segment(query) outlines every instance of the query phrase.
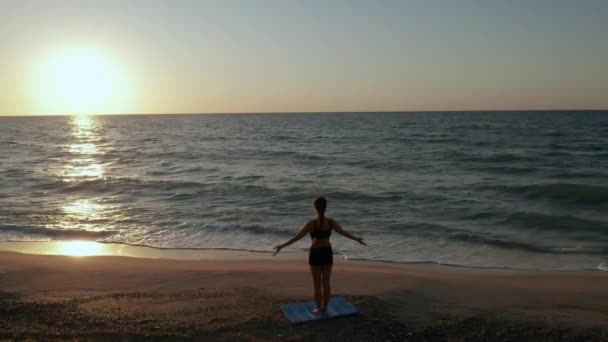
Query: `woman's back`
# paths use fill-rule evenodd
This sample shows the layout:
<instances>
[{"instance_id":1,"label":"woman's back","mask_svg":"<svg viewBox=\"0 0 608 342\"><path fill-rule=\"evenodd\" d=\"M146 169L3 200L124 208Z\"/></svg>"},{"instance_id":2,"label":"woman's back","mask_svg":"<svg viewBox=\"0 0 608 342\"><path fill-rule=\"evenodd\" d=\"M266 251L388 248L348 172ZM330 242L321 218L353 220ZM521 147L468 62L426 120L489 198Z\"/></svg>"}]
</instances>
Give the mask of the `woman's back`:
<instances>
[{"instance_id":1,"label":"woman's back","mask_svg":"<svg viewBox=\"0 0 608 342\"><path fill-rule=\"evenodd\" d=\"M310 232L310 236L312 240L311 248L322 247L330 246L329 238L333 229L332 218L323 218L322 220L316 219L311 221L313 227Z\"/></svg>"}]
</instances>

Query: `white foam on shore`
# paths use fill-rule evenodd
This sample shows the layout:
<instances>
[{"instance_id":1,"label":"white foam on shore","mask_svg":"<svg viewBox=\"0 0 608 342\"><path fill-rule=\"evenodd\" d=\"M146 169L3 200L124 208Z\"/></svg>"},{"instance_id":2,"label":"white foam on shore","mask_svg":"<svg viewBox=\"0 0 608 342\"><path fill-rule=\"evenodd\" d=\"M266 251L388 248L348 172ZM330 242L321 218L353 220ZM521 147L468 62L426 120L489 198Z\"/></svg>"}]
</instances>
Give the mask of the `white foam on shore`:
<instances>
[{"instance_id":1,"label":"white foam on shore","mask_svg":"<svg viewBox=\"0 0 608 342\"><path fill-rule=\"evenodd\" d=\"M172 249L114 243L108 243L88 241L6 241L0 243L0 251L9 251L27 254L50 255L64 255L77 257L98 256L117 256L143 258L186 260L257 260L280 259L303 259L305 253L301 251L289 252L282 252L275 257L271 251L266 252L223 249Z\"/></svg>"},{"instance_id":2,"label":"white foam on shore","mask_svg":"<svg viewBox=\"0 0 608 342\"><path fill-rule=\"evenodd\" d=\"M298 260L306 263L307 257L307 252L302 250L284 251L273 257L273 251L237 250L224 248L210 249L180 249L164 248L118 243L112 243L88 241L0 241L0 251L6 251L39 255L62 255L76 257L101 256L113 256L143 258L183 260ZM392 265L419 265L424 264L473 270L478 269L497 269L517 271L608 271L608 263L602 262L595 268L578 269L574 268L548 268L544 269L520 267L506 267L486 265L463 265L420 260L407 262L397 262L385 260L374 260L353 258L339 252L334 260L338 263L364 263Z\"/></svg>"}]
</instances>

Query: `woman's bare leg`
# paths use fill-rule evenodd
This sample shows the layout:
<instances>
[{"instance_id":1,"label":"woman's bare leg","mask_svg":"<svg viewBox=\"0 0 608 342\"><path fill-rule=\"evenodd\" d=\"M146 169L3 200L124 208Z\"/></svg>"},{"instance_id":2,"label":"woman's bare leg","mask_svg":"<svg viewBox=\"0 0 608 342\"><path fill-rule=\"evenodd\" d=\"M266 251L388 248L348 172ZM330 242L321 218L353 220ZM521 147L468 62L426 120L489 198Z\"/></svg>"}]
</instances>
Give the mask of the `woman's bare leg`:
<instances>
[{"instance_id":1,"label":"woman's bare leg","mask_svg":"<svg viewBox=\"0 0 608 342\"><path fill-rule=\"evenodd\" d=\"M332 265L325 265L327 266L322 266L322 272L321 270L322 276L323 294L323 298L321 310L324 314L327 311L328 305L331 295L331 290L330 281L331 277Z\"/></svg>"},{"instance_id":2,"label":"woman's bare leg","mask_svg":"<svg viewBox=\"0 0 608 342\"><path fill-rule=\"evenodd\" d=\"M315 300L317 308L312 312L317 313L322 312L323 305L322 286L322 268L318 266L310 266L311 271L313 279Z\"/></svg>"}]
</instances>

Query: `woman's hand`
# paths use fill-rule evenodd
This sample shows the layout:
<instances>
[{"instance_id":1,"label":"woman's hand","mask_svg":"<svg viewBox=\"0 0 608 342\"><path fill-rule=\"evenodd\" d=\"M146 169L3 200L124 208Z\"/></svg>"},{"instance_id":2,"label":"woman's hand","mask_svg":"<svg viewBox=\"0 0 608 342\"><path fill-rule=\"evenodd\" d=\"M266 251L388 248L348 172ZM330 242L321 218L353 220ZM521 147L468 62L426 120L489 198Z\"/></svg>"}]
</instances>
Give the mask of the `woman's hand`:
<instances>
[{"instance_id":1,"label":"woman's hand","mask_svg":"<svg viewBox=\"0 0 608 342\"><path fill-rule=\"evenodd\" d=\"M274 256L283 248L285 247L282 245L278 245L274 247L275 248L272 248L276 250L273 255Z\"/></svg>"},{"instance_id":2,"label":"woman's hand","mask_svg":"<svg viewBox=\"0 0 608 342\"><path fill-rule=\"evenodd\" d=\"M363 240L363 238L359 237L355 238L354 240L363 245L367 246L367 245Z\"/></svg>"}]
</instances>

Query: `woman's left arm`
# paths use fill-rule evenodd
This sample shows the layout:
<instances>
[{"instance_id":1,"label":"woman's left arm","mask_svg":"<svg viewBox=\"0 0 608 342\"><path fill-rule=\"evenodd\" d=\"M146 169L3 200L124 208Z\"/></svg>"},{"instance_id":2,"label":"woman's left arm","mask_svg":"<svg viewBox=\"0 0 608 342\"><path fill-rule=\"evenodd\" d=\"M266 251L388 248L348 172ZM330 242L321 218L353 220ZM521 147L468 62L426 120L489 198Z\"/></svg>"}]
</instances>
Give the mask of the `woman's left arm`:
<instances>
[{"instance_id":1,"label":"woman's left arm","mask_svg":"<svg viewBox=\"0 0 608 342\"><path fill-rule=\"evenodd\" d=\"M340 234L363 245L367 245L363 240L363 238L354 236L342 228L336 221L332 219L333 227L334 230Z\"/></svg>"},{"instance_id":2,"label":"woman's left arm","mask_svg":"<svg viewBox=\"0 0 608 342\"><path fill-rule=\"evenodd\" d=\"M282 244L275 246L274 249L276 250L273 256L277 254L281 249L286 247L298 241L299 240L311 231L312 227L312 225L310 221L297 233L297 235L286 242Z\"/></svg>"}]
</instances>

